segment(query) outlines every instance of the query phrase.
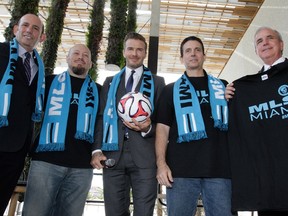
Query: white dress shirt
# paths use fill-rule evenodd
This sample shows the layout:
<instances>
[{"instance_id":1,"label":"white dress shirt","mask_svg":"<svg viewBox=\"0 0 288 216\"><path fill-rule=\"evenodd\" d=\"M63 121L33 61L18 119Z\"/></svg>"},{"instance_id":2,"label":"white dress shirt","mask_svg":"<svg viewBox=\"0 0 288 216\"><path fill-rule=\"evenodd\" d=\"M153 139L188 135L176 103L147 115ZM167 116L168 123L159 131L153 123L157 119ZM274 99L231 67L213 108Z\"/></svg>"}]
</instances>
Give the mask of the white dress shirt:
<instances>
[{"instance_id":1,"label":"white dress shirt","mask_svg":"<svg viewBox=\"0 0 288 216\"><path fill-rule=\"evenodd\" d=\"M285 59L283 56L277 60L271 65L264 64L264 71L266 71L272 67L272 66L276 65L285 61Z\"/></svg>"},{"instance_id":2,"label":"white dress shirt","mask_svg":"<svg viewBox=\"0 0 288 216\"><path fill-rule=\"evenodd\" d=\"M142 75L143 71L143 66L141 66L133 70L136 72L133 75L133 82L132 91L135 91L135 89ZM128 80L131 74L132 69L131 69L127 67L126 66L125 75L125 87L126 85Z\"/></svg>"}]
</instances>

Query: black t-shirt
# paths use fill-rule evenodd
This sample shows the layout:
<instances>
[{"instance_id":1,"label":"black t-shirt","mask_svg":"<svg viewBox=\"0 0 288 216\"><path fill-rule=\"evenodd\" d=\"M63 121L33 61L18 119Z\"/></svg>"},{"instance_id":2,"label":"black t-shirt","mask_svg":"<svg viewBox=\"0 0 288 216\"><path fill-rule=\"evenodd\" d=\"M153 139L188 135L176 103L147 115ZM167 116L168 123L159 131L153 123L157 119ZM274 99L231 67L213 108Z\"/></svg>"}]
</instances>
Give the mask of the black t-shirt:
<instances>
[{"instance_id":1,"label":"black t-shirt","mask_svg":"<svg viewBox=\"0 0 288 216\"><path fill-rule=\"evenodd\" d=\"M232 209L236 211L249 211L253 210L268 211L288 211L288 138L287 134L288 128L288 60L284 62L276 65L266 72L246 76L233 82L236 90L232 100L229 101L229 123L228 140L231 140L230 151L232 178Z\"/></svg>"},{"instance_id":2,"label":"black t-shirt","mask_svg":"<svg viewBox=\"0 0 288 216\"><path fill-rule=\"evenodd\" d=\"M160 98L157 109L157 123L161 123L170 126L169 139L166 155L166 161L172 172L173 177L193 178L198 177L229 178L230 178L230 170L228 152L227 133L214 128L214 123L211 112L209 97L208 81L207 74L203 77L189 77L189 81L191 82L197 93L205 126L205 128L208 138L189 142L177 143L178 132L176 119L173 100L173 91L174 83L167 85L164 89ZM227 82L223 81L226 86Z\"/></svg>"},{"instance_id":3,"label":"black t-shirt","mask_svg":"<svg viewBox=\"0 0 288 216\"><path fill-rule=\"evenodd\" d=\"M91 168L90 162L91 158L92 144L86 141L75 139L74 136L76 132L76 126L78 106L78 100L81 88L83 83L85 79L75 78L77 77L70 76L71 80L72 96L70 105L65 141L65 151L57 151L33 153L33 160L39 160L43 161L62 166L74 168ZM46 87L45 98L47 98L52 81L55 76L54 75L46 77ZM97 84L98 93L100 89L100 85ZM39 136L36 140L36 147L39 140Z\"/></svg>"}]
</instances>

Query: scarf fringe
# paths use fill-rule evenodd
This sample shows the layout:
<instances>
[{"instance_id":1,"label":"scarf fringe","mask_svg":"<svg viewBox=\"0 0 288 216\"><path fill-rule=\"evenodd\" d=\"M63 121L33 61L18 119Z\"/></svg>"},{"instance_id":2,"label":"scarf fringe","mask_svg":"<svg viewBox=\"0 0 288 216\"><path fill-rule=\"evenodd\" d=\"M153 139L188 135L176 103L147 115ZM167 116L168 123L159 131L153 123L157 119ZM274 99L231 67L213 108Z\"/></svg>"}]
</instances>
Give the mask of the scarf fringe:
<instances>
[{"instance_id":1,"label":"scarf fringe","mask_svg":"<svg viewBox=\"0 0 288 216\"><path fill-rule=\"evenodd\" d=\"M94 139L90 134L79 131L77 131L75 135L75 138L80 140L84 140L90 143L93 143L94 141Z\"/></svg>"},{"instance_id":2,"label":"scarf fringe","mask_svg":"<svg viewBox=\"0 0 288 216\"><path fill-rule=\"evenodd\" d=\"M187 142L195 140L204 139L202 138L207 138L207 136L206 131L196 131L198 132L193 132L182 135L178 137L177 142L178 143Z\"/></svg>"},{"instance_id":3,"label":"scarf fringe","mask_svg":"<svg viewBox=\"0 0 288 216\"><path fill-rule=\"evenodd\" d=\"M214 120L214 127L220 129L222 131L227 131L228 129L228 124L223 123L221 120Z\"/></svg>"},{"instance_id":4,"label":"scarf fringe","mask_svg":"<svg viewBox=\"0 0 288 216\"><path fill-rule=\"evenodd\" d=\"M32 121L37 122L41 122L42 117L42 113L33 113L32 116Z\"/></svg>"},{"instance_id":5,"label":"scarf fringe","mask_svg":"<svg viewBox=\"0 0 288 216\"><path fill-rule=\"evenodd\" d=\"M104 143L102 146L101 150L106 151L115 151L119 150L118 145L118 143Z\"/></svg>"},{"instance_id":6,"label":"scarf fringe","mask_svg":"<svg viewBox=\"0 0 288 216\"><path fill-rule=\"evenodd\" d=\"M48 143L50 144L38 145L38 146L36 150L36 152L42 152L57 151L64 151L65 147L64 147L63 143Z\"/></svg>"}]
</instances>

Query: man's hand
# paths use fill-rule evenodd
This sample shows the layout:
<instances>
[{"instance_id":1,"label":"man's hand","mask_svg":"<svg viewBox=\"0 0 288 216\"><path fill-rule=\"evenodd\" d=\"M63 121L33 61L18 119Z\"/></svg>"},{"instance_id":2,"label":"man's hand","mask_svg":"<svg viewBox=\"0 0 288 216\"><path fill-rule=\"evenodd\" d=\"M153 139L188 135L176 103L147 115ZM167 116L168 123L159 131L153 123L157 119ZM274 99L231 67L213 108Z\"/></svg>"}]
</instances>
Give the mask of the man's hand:
<instances>
[{"instance_id":1,"label":"man's hand","mask_svg":"<svg viewBox=\"0 0 288 216\"><path fill-rule=\"evenodd\" d=\"M232 86L235 84L231 83L227 85L225 91L225 98L228 102L230 98L231 99L232 99L235 93L235 88Z\"/></svg>"},{"instance_id":2,"label":"man's hand","mask_svg":"<svg viewBox=\"0 0 288 216\"><path fill-rule=\"evenodd\" d=\"M106 157L102 152L98 151L100 152L95 152L92 156L92 158L90 164L91 164L93 168L100 169L105 167L101 164L101 161L104 161L108 159Z\"/></svg>"},{"instance_id":3,"label":"man's hand","mask_svg":"<svg viewBox=\"0 0 288 216\"><path fill-rule=\"evenodd\" d=\"M151 123L151 119L149 118L148 118L143 122L139 122L132 118L133 123L130 123L126 121L123 121L124 125L133 130L136 131L147 133L149 131Z\"/></svg>"},{"instance_id":4,"label":"man's hand","mask_svg":"<svg viewBox=\"0 0 288 216\"><path fill-rule=\"evenodd\" d=\"M156 175L159 184L164 185L167 187L172 187L173 180L172 173L170 169L166 163L164 164L163 162L163 164L159 166L158 164L157 173L157 177Z\"/></svg>"}]
</instances>

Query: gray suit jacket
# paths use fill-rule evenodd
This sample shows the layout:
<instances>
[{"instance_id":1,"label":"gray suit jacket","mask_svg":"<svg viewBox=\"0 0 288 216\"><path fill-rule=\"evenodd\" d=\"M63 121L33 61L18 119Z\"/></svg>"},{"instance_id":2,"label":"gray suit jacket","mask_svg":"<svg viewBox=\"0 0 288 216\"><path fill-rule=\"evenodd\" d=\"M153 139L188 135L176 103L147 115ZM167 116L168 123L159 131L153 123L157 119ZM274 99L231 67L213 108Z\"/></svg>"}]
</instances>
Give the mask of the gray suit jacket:
<instances>
[{"instance_id":1,"label":"gray suit jacket","mask_svg":"<svg viewBox=\"0 0 288 216\"><path fill-rule=\"evenodd\" d=\"M156 167L155 156L155 130L156 124L153 123L155 113L153 113L151 117L152 123L152 129L144 138L141 134L141 132L137 132L129 129L129 137L131 154L134 162L140 168L152 168ZM106 104L109 87L112 81L113 77L107 77L104 83L101 91L100 100L100 108L99 115L97 118L97 123L95 141L93 148L93 150L97 149L101 149L103 132L103 120L102 122L103 113ZM120 118L118 118L118 139L119 151L107 151L103 152L107 158L112 158L116 160L116 165L122 153L125 131L125 127ZM153 75L154 85L154 108L158 100L161 92L165 85L164 78L159 76ZM124 72L119 84L116 97L116 105L120 101L121 97L126 94L125 85L125 74ZM139 91L143 77L142 76L135 90Z\"/></svg>"}]
</instances>

